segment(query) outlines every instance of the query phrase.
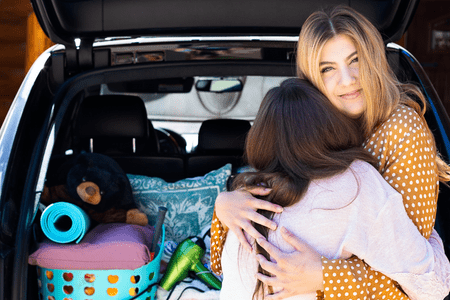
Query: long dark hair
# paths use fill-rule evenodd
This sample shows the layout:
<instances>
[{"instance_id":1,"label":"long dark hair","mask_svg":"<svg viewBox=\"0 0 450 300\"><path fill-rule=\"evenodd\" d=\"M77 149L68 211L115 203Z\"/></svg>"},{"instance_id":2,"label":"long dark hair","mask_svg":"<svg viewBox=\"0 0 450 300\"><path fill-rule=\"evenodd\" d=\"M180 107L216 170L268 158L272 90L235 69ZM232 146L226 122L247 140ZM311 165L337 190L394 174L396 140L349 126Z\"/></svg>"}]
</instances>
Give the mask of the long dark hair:
<instances>
[{"instance_id":1,"label":"long dark hair","mask_svg":"<svg viewBox=\"0 0 450 300\"><path fill-rule=\"evenodd\" d=\"M336 109L325 96L306 80L295 78L283 81L280 86L269 90L262 102L255 120L246 140L245 157L249 165L258 171L239 174L233 181L233 188L248 187L263 185L272 189L271 193L264 199L285 207L290 206L298 202L307 189L311 180L329 177L345 171L355 159L364 160L374 164L374 158L362 148L363 137L358 127L358 122L346 116ZM258 281L253 297L255 299L264 294L262 282ZM260 233L267 238L269 230L265 227L253 224ZM269 218L273 218L273 213L265 211L258 211ZM269 258L263 249L255 243L258 252ZM264 272L260 266L258 272Z\"/></svg>"}]
</instances>

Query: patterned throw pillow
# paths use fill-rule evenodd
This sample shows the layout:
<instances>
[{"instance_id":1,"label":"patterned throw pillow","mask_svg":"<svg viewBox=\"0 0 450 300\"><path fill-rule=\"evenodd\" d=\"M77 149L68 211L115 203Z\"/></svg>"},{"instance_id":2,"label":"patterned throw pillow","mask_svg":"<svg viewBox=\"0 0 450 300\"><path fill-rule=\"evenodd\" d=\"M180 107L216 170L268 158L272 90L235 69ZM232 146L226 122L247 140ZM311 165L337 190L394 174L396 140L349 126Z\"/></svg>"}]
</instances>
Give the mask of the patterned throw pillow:
<instances>
[{"instance_id":1,"label":"patterned throw pillow","mask_svg":"<svg viewBox=\"0 0 450 300\"><path fill-rule=\"evenodd\" d=\"M160 178L128 174L137 208L148 215L150 225L155 225L159 206L165 206L168 210L166 214L164 223L166 227L166 240L171 240L178 243L191 236L198 236L203 228L211 224L212 217L215 201L219 193L226 190L227 179L231 174L231 164L228 164L217 170L211 172L202 177L188 178L173 183L169 183Z\"/></svg>"}]
</instances>

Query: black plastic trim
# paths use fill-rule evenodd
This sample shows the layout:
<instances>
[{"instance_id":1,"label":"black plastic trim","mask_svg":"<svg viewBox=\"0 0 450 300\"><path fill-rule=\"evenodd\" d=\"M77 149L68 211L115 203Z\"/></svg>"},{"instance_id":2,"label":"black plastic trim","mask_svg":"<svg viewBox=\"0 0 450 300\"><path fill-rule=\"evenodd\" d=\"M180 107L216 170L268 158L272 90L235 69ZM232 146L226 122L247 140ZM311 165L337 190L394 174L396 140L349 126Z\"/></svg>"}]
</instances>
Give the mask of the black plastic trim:
<instances>
[{"instance_id":1,"label":"black plastic trim","mask_svg":"<svg viewBox=\"0 0 450 300\"><path fill-rule=\"evenodd\" d=\"M158 0L148 1L98 0L84 1L62 0L31 0L41 26L53 42L72 45L75 38L101 38L123 36L140 36L197 35L201 36L206 34L243 35L297 35L303 23L312 12L323 7L340 4L345 4L353 7L372 21L386 38L386 42L398 40L405 32L419 0L305 0L301 1L289 0L278 1L270 0L187 1L183 0Z\"/></svg>"},{"instance_id":2,"label":"black plastic trim","mask_svg":"<svg viewBox=\"0 0 450 300\"><path fill-rule=\"evenodd\" d=\"M44 126L35 145L31 161L30 167L27 173L27 178L25 182L24 191L22 198L18 224L16 233L15 254L13 266L12 283L13 281L12 300L19 300L26 299L28 285L28 260L32 229L32 224L34 216L35 201L36 197L35 191L40 170L44 151L48 136L47 131L49 129ZM51 111L47 116L46 124L49 124Z\"/></svg>"}]
</instances>

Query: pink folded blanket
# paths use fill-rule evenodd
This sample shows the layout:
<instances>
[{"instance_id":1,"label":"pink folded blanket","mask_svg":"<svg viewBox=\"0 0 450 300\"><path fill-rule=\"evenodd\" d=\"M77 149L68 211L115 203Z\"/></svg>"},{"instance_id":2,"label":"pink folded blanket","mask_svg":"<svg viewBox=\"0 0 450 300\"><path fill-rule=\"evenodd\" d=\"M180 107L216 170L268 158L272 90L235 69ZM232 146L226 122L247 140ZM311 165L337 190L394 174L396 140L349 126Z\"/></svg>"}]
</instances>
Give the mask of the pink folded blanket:
<instances>
[{"instance_id":1,"label":"pink folded blanket","mask_svg":"<svg viewBox=\"0 0 450 300\"><path fill-rule=\"evenodd\" d=\"M150 262L150 251L154 228L149 226L143 226L118 223L111 223L99 225L86 234L82 241L77 244L59 244L47 240L39 244L38 250L29 256L29 264L51 269L76 270L95 270L128 269L133 270L142 266Z\"/></svg>"}]
</instances>

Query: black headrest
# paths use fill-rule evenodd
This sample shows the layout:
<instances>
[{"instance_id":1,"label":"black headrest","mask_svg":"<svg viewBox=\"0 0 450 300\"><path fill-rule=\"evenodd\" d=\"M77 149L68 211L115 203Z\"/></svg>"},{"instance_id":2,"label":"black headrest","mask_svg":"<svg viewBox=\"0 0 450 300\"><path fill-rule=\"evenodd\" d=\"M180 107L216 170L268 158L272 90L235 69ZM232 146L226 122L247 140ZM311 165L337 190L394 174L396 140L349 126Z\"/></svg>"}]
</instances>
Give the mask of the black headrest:
<instances>
[{"instance_id":1,"label":"black headrest","mask_svg":"<svg viewBox=\"0 0 450 300\"><path fill-rule=\"evenodd\" d=\"M199 133L199 140L197 148L198 152L230 151L240 153L244 151L246 135L251 127L250 122L245 120L229 119L210 119L212 120L207 120L202 123Z\"/></svg>"},{"instance_id":2,"label":"black headrest","mask_svg":"<svg viewBox=\"0 0 450 300\"><path fill-rule=\"evenodd\" d=\"M100 96L93 96L85 98L80 108L75 127L75 135L82 138L109 137L130 137L135 138L148 136L148 120L145 105L141 98L136 96L120 95L104 95Z\"/></svg>"}]
</instances>

